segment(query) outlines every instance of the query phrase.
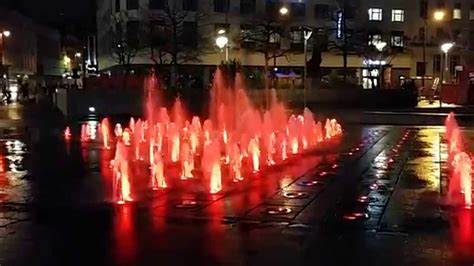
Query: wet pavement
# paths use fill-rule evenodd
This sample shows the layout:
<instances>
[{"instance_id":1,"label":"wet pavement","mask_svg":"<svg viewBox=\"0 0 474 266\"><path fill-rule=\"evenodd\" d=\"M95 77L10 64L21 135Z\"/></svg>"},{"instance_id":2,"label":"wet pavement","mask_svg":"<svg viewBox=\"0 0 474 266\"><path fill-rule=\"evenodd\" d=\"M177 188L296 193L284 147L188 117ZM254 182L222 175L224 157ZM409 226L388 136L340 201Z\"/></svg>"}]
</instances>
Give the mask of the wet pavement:
<instances>
[{"instance_id":1,"label":"wet pavement","mask_svg":"<svg viewBox=\"0 0 474 266\"><path fill-rule=\"evenodd\" d=\"M112 204L112 174L109 163L114 151L102 149L98 143L63 142L51 140L32 143L18 130L4 129L0 140L0 265L7 265L474 265L474 211L446 208L441 205L449 174L446 165L446 148L441 127L347 126L343 137L306 154L293 156L284 165L268 168L257 174L245 173L245 181L236 185L224 175L223 192L212 196L207 193L207 184L203 180L177 181L178 169L172 166L168 168L170 190L154 192L147 188L148 166L138 161L133 168L132 192L136 202L124 205ZM474 132L464 129L469 151L474 150Z\"/></svg>"}]
</instances>

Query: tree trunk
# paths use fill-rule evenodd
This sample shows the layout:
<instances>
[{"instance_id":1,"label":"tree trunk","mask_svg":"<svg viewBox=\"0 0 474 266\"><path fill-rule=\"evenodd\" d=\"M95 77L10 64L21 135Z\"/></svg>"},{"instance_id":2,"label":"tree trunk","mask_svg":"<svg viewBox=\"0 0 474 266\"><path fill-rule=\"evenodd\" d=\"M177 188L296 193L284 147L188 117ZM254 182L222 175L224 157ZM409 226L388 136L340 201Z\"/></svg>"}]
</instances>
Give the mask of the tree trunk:
<instances>
[{"instance_id":1,"label":"tree trunk","mask_svg":"<svg viewBox=\"0 0 474 266\"><path fill-rule=\"evenodd\" d=\"M265 103L266 109L269 109L269 102L268 98L269 94L269 88L270 84L269 79L269 70L268 72L269 67L268 60L269 62L269 57L268 53L266 53L264 54L265 66L264 70L265 80L265 88L264 92L265 96Z\"/></svg>"},{"instance_id":2,"label":"tree trunk","mask_svg":"<svg viewBox=\"0 0 474 266\"><path fill-rule=\"evenodd\" d=\"M343 4L342 18L343 26L343 35L344 33L343 39L344 37L343 46L343 69L344 85L348 84L347 83L347 70L348 52L347 41L348 43L347 34L347 24L345 10L345 4Z\"/></svg>"}]
</instances>

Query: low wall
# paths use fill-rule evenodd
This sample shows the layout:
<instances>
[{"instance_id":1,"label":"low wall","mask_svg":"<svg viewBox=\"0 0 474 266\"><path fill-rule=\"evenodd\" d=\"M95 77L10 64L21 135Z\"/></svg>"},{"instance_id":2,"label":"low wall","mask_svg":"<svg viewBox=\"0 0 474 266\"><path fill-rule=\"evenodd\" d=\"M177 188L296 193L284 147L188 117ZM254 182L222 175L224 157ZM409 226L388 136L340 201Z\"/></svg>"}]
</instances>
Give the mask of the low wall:
<instances>
[{"instance_id":1,"label":"low wall","mask_svg":"<svg viewBox=\"0 0 474 266\"><path fill-rule=\"evenodd\" d=\"M69 89L67 92L67 115L69 119L75 120L91 114L89 107L93 107L96 111L94 113L100 116L103 115L120 115L124 114L137 116L142 114L143 110L143 90L91 90Z\"/></svg>"},{"instance_id":2,"label":"low wall","mask_svg":"<svg viewBox=\"0 0 474 266\"><path fill-rule=\"evenodd\" d=\"M379 90L363 90L357 89L337 90L324 89L320 90L308 91L306 97L308 105L317 105L334 106L334 108L346 107L369 108L382 108L405 107L414 107L417 103L417 96L408 90L395 89ZM281 101L287 102L292 105L297 106L302 104L304 97L304 90L276 90L277 96ZM265 103L265 90L250 90L248 93L249 97L254 103L259 104Z\"/></svg>"},{"instance_id":3,"label":"low wall","mask_svg":"<svg viewBox=\"0 0 474 266\"><path fill-rule=\"evenodd\" d=\"M59 98L67 98L67 104L65 105L59 102L58 105L63 112L67 113L69 119L77 119L91 114L88 107L94 107L96 115L131 115L138 116L142 114L144 109L143 102L143 90L134 90L88 89L84 90L76 89L69 89L67 92L67 97L62 96ZM321 107L333 109L342 108L377 108L381 109L386 108L415 107L416 103L416 95L412 94L406 90L365 90L318 90L307 93L307 104L314 109ZM289 107L294 107L303 106L304 90L276 90L278 98L282 101L288 103ZM251 101L256 105L265 106L265 90L250 90L247 92ZM195 95L188 99L188 103L199 102L205 101L204 97L198 97Z\"/></svg>"}]
</instances>

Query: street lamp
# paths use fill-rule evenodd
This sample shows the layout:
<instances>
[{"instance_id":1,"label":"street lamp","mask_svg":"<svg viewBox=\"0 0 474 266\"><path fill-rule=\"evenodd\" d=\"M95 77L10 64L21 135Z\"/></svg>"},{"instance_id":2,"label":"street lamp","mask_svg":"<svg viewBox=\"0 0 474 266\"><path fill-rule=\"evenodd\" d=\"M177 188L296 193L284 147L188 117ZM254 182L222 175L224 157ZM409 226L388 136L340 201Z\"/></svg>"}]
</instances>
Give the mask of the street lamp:
<instances>
[{"instance_id":1,"label":"street lamp","mask_svg":"<svg viewBox=\"0 0 474 266\"><path fill-rule=\"evenodd\" d=\"M379 62L379 88L384 88L382 87L383 81L383 67L382 63L383 55L382 53L384 49L387 45L387 43L382 41L375 43L376 50L377 49L380 53L380 58L378 64Z\"/></svg>"},{"instance_id":2,"label":"street lamp","mask_svg":"<svg viewBox=\"0 0 474 266\"><path fill-rule=\"evenodd\" d=\"M446 72L446 76L449 75L448 58L448 54L450 50L454 45L454 43L453 42L449 42L447 43L443 43L440 47L443 52L444 52L445 56L444 65L445 65L444 72ZM445 79L446 79L445 75L443 75L443 83L447 82L446 81Z\"/></svg>"},{"instance_id":3,"label":"street lamp","mask_svg":"<svg viewBox=\"0 0 474 266\"><path fill-rule=\"evenodd\" d=\"M11 32L7 30L6 30L2 32L3 36L8 37L11 35Z\"/></svg>"},{"instance_id":4,"label":"street lamp","mask_svg":"<svg viewBox=\"0 0 474 266\"><path fill-rule=\"evenodd\" d=\"M279 9L279 13L283 16L285 16L289 14L289 9L285 6L284 6Z\"/></svg>"},{"instance_id":5,"label":"street lamp","mask_svg":"<svg viewBox=\"0 0 474 266\"><path fill-rule=\"evenodd\" d=\"M442 21L444 19L445 15L445 11L443 10L436 10L434 13L434 17L433 15L434 20L438 21Z\"/></svg>"},{"instance_id":6,"label":"street lamp","mask_svg":"<svg viewBox=\"0 0 474 266\"><path fill-rule=\"evenodd\" d=\"M221 50L225 48L225 58L227 62L229 59L228 41L228 38L225 36L218 36L215 41L217 46L218 46Z\"/></svg>"},{"instance_id":7,"label":"street lamp","mask_svg":"<svg viewBox=\"0 0 474 266\"><path fill-rule=\"evenodd\" d=\"M306 107L307 95L307 50L308 40L311 38L312 34L312 30L308 29L305 29L303 33L304 33L304 81L303 79L304 85L304 107Z\"/></svg>"}]
</instances>

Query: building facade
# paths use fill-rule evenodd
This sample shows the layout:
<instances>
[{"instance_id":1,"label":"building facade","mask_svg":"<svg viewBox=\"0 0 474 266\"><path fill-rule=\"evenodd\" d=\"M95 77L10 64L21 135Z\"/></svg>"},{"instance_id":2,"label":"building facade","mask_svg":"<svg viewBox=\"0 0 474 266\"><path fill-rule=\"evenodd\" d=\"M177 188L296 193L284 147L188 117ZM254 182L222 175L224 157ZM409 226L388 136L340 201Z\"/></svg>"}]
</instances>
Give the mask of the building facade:
<instances>
[{"instance_id":1,"label":"building facade","mask_svg":"<svg viewBox=\"0 0 474 266\"><path fill-rule=\"evenodd\" d=\"M404 78L412 78L429 86L437 76L447 81L454 79L461 65L472 64L474 45L474 29L470 29L474 21L474 4L466 0L283 0L276 1L269 0L99 0L97 5L98 45L99 69L107 69L115 65L131 63L136 65L169 64L174 59L164 43L175 37L181 38L181 42L173 42L174 46L189 46L194 55L183 56L179 63L188 66L202 66L206 77L212 67L219 64L226 57L238 60L244 67L267 67L300 77L305 63L304 42L305 32L312 31L312 38L307 42L308 59L315 55L314 50L321 51L321 73L323 77L338 75L345 64L350 71L351 78L355 78L366 89L378 87L382 81L385 88L396 87ZM216 38L224 34L228 39L228 49L219 49L215 44ZM440 45L447 42L456 43L447 56L441 51ZM161 39L151 34L155 30L166 32ZM259 27L261 32L258 37L252 31ZM178 27L170 26L171 21L178 22ZM269 45L262 44L262 36ZM261 35L264 27L267 35Z\"/></svg>"},{"instance_id":2,"label":"building facade","mask_svg":"<svg viewBox=\"0 0 474 266\"><path fill-rule=\"evenodd\" d=\"M3 74L8 74L10 80L14 81L18 77L24 77L25 75L30 77L39 76L61 76L60 49L60 35L58 31L37 23L33 20L13 10L0 6L0 33L8 32L8 35L2 34L1 52L2 56L1 64L5 70Z\"/></svg>"}]
</instances>

